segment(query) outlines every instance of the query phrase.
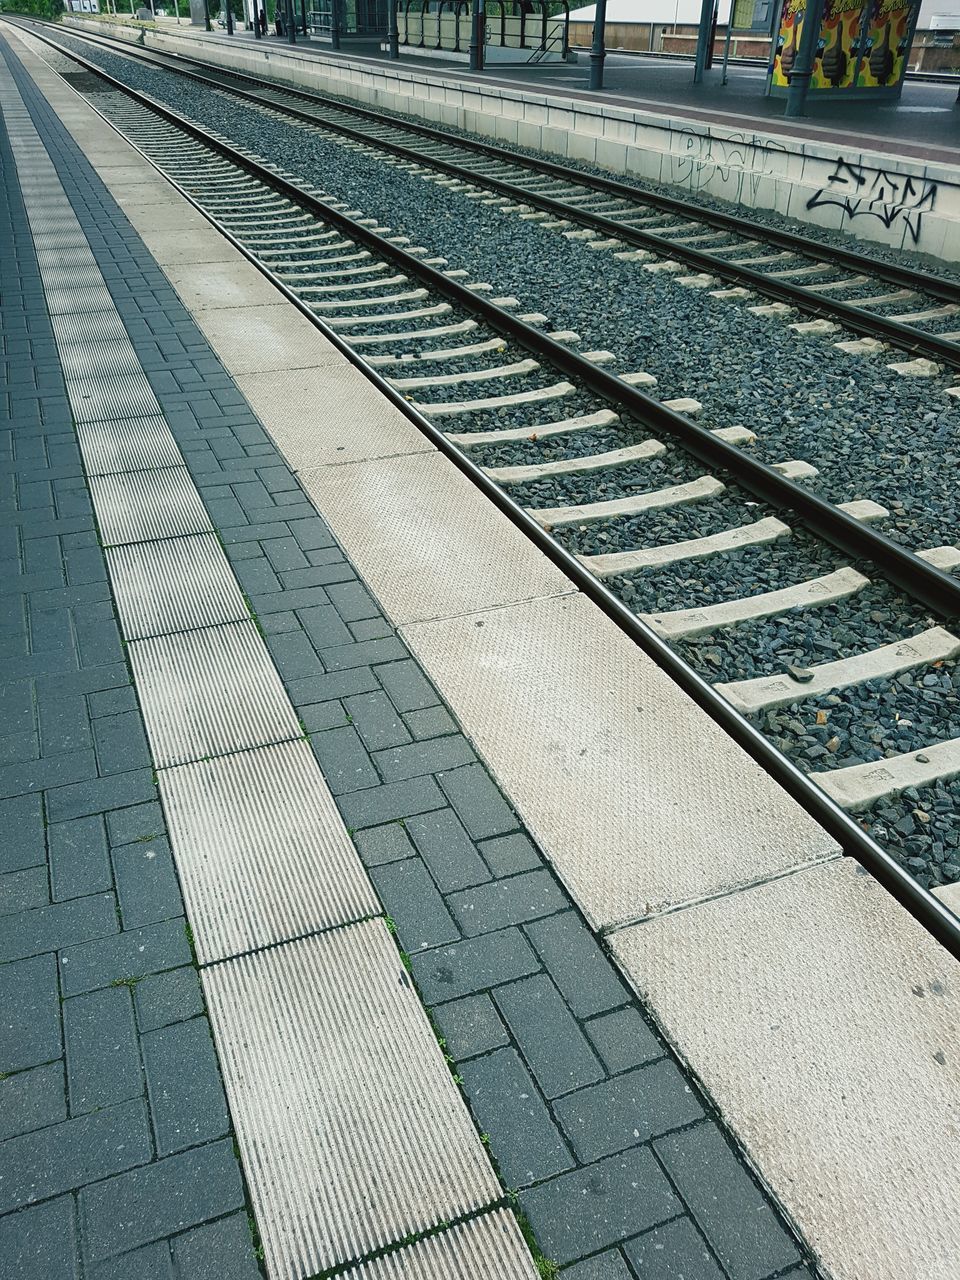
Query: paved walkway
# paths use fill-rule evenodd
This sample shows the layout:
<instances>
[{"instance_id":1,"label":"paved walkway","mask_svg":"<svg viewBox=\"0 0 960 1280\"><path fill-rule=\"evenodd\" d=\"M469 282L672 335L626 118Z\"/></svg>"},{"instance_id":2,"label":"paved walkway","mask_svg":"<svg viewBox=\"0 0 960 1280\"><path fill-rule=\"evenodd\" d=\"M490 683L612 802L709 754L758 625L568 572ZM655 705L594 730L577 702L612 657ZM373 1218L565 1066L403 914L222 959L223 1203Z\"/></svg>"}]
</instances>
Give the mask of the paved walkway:
<instances>
[{"instance_id":1,"label":"paved walkway","mask_svg":"<svg viewBox=\"0 0 960 1280\"><path fill-rule=\"evenodd\" d=\"M0 1273L28 1280L257 1276L254 1242L262 1239L268 1275L302 1277L345 1266L414 1235L409 1270L431 1258L437 1276L534 1276L507 1205L522 1209L542 1250L580 1280L681 1276L733 1280L810 1275L794 1240L731 1146L707 1101L647 1020L504 796L343 552L170 282L57 117L64 117L126 197L130 218L183 228L152 237L190 276L195 213L41 66L46 101L2 41L3 302L5 740L2 787L4 925L0 972ZM324 350L323 370L352 388L350 366ZM442 1039L435 1041L406 976L407 964ZM356 1273L373 1280L389 1273L375 1261Z\"/></svg>"}]
</instances>

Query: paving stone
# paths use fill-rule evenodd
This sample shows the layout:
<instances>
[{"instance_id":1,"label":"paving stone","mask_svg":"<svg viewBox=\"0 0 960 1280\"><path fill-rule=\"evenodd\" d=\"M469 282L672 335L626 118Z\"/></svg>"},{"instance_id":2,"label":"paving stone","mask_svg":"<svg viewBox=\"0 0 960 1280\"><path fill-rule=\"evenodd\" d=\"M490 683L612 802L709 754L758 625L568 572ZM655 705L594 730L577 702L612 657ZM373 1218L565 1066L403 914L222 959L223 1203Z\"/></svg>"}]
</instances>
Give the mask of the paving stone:
<instances>
[{"instance_id":1,"label":"paving stone","mask_svg":"<svg viewBox=\"0 0 960 1280\"><path fill-rule=\"evenodd\" d=\"M297 612L301 625L315 648L322 651L332 647L346 646L350 650L354 650L351 634L335 609L332 605L314 605L313 607L299 608ZM340 665L328 662L325 654L323 663L329 670L342 669ZM369 659L363 661L344 663L343 666L369 665Z\"/></svg>"},{"instance_id":2,"label":"paving stone","mask_svg":"<svg viewBox=\"0 0 960 1280\"><path fill-rule=\"evenodd\" d=\"M403 713L435 706L439 701L437 694L425 678L416 663L404 655L405 660L378 667L377 676L395 707Z\"/></svg>"},{"instance_id":3,"label":"paving stone","mask_svg":"<svg viewBox=\"0 0 960 1280\"><path fill-rule=\"evenodd\" d=\"M0 766L0 797L11 797L27 792L64 787L96 778L96 759L92 750L78 750L49 756L36 761Z\"/></svg>"},{"instance_id":4,"label":"paving stone","mask_svg":"<svg viewBox=\"0 0 960 1280\"><path fill-rule=\"evenodd\" d=\"M503 1181L511 1188L526 1186L571 1168L575 1162L517 1053L511 1048L504 1048L464 1063L458 1068L475 1117L482 1130L490 1136L491 1150L497 1161Z\"/></svg>"},{"instance_id":5,"label":"paving stone","mask_svg":"<svg viewBox=\"0 0 960 1280\"><path fill-rule=\"evenodd\" d=\"M562 1280L636 1280L619 1251L605 1251L564 1270ZM648 1280L653 1280L657 1273L652 1273Z\"/></svg>"},{"instance_id":6,"label":"paving stone","mask_svg":"<svg viewBox=\"0 0 960 1280\"><path fill-rule=\"evenodd\" d=\"M489 880L491 875L456 815L450 808L444 808L427 815L409 818L404 825L427 864L442 893L446 893Z\"/></svg>"},{"instance_id":7,"label":"paving stone","mask_svg":"<svg viewBox=\"0 0 960 1280\"><path fill-rule=\"evenodd\" d=\"M378 768L386 781L395 781L424 774L437 772L472 762L475 758L474 752L465 738L458 734L418 742L378 752L374 757Z\"/></svg>"},{"instance_id":8,"label":"paving stone","mask_svg":"<svg viewBox=\"0 0 960 1280\"><path fill-rule=\"evenodd\" d=\"M42 955L0 967L0 1073L17 1071L58 1058L62 1052L59 998L55 957L51 955Z\"/></svg>"},{"instance_id":9,"label":"paving stone","mask_svg":"<svg viewBox=\"0 0 960 1280\"><path fill-rule=\"evenodd\" d=\"M48 829L48 837L51 883L54 900L63 901L111 889L113 883L111 866L102 816L97 814L64 822L52 823Z\"/></svg>"},{"instance_id":10,"label":"paving stone","mask_svg":"<svg viewBox=\"0 0 960 1280\"><path fill-rule=\"evenodd\" d=\"M588 1017L623 1004L629 996L612 966L589 931L575 912L570 911L527 925L524 930L576 1017Z\"/></svg>"},{"instance_id":11,"label":"paving stone","mask_svg":"<svg viewBox=\"0 0 960 1280\"><path fill-rule=\"evenodd\" d=\"M116 810L106 815L108 833L110 844L116 847L128 845L134 842L157 839L164 834L165 826L160 804L154 801Z\"/></svg>"},{"instance_id":12,"label":"paving stone","mask_svg":"<svg viewBox=\"0 0 960 1280\"><path fill-rule=\"evenodd\" d=\"M0 1213L77 1188L148 1161L153 1156L145 1105L141 1099L136 1099L8 1140L0 1146L0 1166L5 1172L0 1187Z\"/></svg>"},{"instance_id":13,"label":"paving stone","mask_svg":"<svg viewBox=\"0 0 960 1280\"><path fill-rule=\"evenodd\" d=\"M67 1118L63 1068L61 1062L53 1062L0 1079L0 1141L43 1127L63 1121Z\"/></svg>"},{"instance_id":14,"label":"paving stone","mask_svg":"<svg viewBox=\"0 0 960 1280\"><path fill-rule=\"evenodd\" d=\"M442 807L444 803L442 794L431 777L426 777L368 788L360 792L340 796L337 803L344 821L349 829L375 826L401 818L424 813Z\"/></svg>"},{"instance_id":15,"label":"paving stone","mask_svg":"<svg viewBox=\"0 0 960 1280\"><path fill-rule=\"evenodd\" d=\"M431 1005L474 993L535 972L539 967L538 959L518 929L508 929L501 932L465 940L444 948L410 957L414 978L426 1003Z\"/></svg>"},{"instance_id":16,"label":"paving stone","mask_svg":"<svg viewBox=\"0 0 960 1280\"><path fill-rule=\"evenodd\" d=\"M544 1254L562 1265L618 1243L680 1213L683 1208L647 1147L639 1147L626 1153L568 1173L521 1193L521 1205L530 1220L535 1235Z\"/></svg>"},{"instance_id":17,"label":"paving stone","mask_svg":"<svg viewBox=\"0 0 960 1280\"><path fill-rule=\"evenodd\" d=\"M141 1032L145 1033L177 1022L184 1021L203 1012L203 1002L197 970L191 966L184 967L146 976L134 985L134 998L138 1025Z\"/></svg>"},{"instance_id":18,"label":"paving stone","mask_svg":"<svg viewBox=\"0 0 960 1280\"><path fill-rule=\"evenodd\" d=\"M322 703L326 701L345 698L354 694L375 691L378 687L376 678L371 668L362 667L356 669L287 682L287 690L290 698L297 707Z\"/></svg>"},{"instance_id":19,"label":"paving stone","mask_svg":"<svg viewBox=\"0 0 960 1280\"><path fill-rule=\"evenodd\" d=\"M348 624L354 640L362 641L387 637L394 633L392 625L378 615L377 617L352 622Z\"/></svg>"},{"instance_id":20,"label":"paving stone","mask_svg":"<svg viewBox=\"0 0 960 1280\"><path fill-rule=\"evenodd\" d=\"M243 1191L238 1164L229 1140L220 1140L156 1162L82 1190L79 1200L85 1254L91 1261L99 1260L195 1226L243 1206Z\"/></svg>"},{"instance_id":21,"label":"paving stone","mask_svg":"<svg viewBox=\"0 0 960 1280\"><path fill-rule=\"evenodd\" d=\"M142 720L139 711L130 711L119 715L93 720L93 730L100 776L126 772L136 768L151 767L152 763L148 748Z\"/></svg>"},{"instance_id":22,"label":"paving stone","mask_svg":"<svg viewBox=\"0 0 960 1280\"><path fill-rule=\"evenodd\" d=\"M414 856L416 852L407 834L404 826L399 822L393 822L383 826L367 829L356 834L355 843L361 858L367 867L372 867Z\"/></svg>"},{"instance_id":23,"label":"paving stone","mask_svg":"<svg viewBox=\"0 0 960 1280\"><path fill-rule=\"evenodd\" d=\"M56 950L117 932L115 900L111 892L55 904L5 917L4 928L0 936L0 962L24 958L44 952Z\"/></svg>"},{"instance_id":24,"label":"paving stone","mask_svg":"<svg viewBox=\"0 0 960 1280\"><path fill-rule=\"evenodd\" d=\"M68 1086L71 1114L80 1115L143 1095L143 1082L131 991L127 986L118 986L64 1000L63 1010Z\"/></svg>"},{"instance_id":25,"label":"paving stone","mask_svg":"<svg viewBox=\"0 0 960 1280\"><path fill-rule=\"evenodd\" d=\"M699 1101L682 1073L673 1061L665 1059L579 1091L558 1101L554 1109L562 1126L581 1160L591 1161L618 1151L701 1118L703 1114Z\"/></svg>"},{"instance_id":26,"label":"paving stone","mask_svg":"<svg viewBox=\"0 0 960 1280\"><path fill-rule=\"evenodd\" d=\"M474 764L438 775L438 781L472 837L479 840L504 833L519 826L516 818L482 765Z\"/></svg>"},{"instance_id":27,"label":"paving stone","mask_svg":"<svg viewBox=\"0 0 960 1280\"><path fill-rule=\"evenodd\" d=\"M517 832L482 842L478 847L485 861L494 875L498 877L515 875L521 872L538 869L543 866L543 860L529 838L522 833Z\"/></svg>"},{"instance_id":28,"label":"paving stone","mask_svg":"<svg viewBox=\"0 0 960 1280\"><path fill-rule=\"evenodd\" d=\"M458 940L460 932L446 908L443 900L421 859L415 857L400 861L390 862L371 870L371 878L387 913L393 917L402 948L410 953Z\"/></svg>"},{"instance_id":29,"label":"paving stone","mask_svg":"<svg viewBox=\"0 0 960 1280\"><path fill-rule=\"evenodd\" d=\"M400 640L393 637L347 644L324 650L323 655L324 664L329 671L345 670L357 666L373 665L406 658L407 650Z\"/></svg>"},{"instance_id":30,"label":"paving stone","mask_svg":"<svg viewBox=\"0 0 960 1280\"><path fill-rule=\"evenodd\" d=\"M65 997L105 987L122 980L139 977L191 963L192 958L185 931L185 921L181 918L129 930L102 939L67 949L60 955L60 977Z\"/></svg>"},{"instance_id":31,"label":"paving stone","mask_svg":"<svg viewBox=\"0 0 960 1280\"><path fill-rule=\"evenodd\" d=\"M709 1123L656 1141L654 1149L689 1208L697 1224L732 1280L757 1280L800 1260L795 1246L772 1212L768 1203L716 1126Z\"/></svg>"},{"instance_id":32,"label":"paving stone","mask_svg":"<svg viewBox=\"0 0 960 1280\"><path fill-rule=\"evenodd\" d=\"M222 1136L229 1131L229 1121L214 1048L207 1019L200 1017L145 1034L142 1042L151 1112L159 1155L163 1156Z\"/></svg>"},{"instance_id":33,"label":"paving stone","mask_svg":"<svg viewBox=\"0 0 960 1280\"><path fill-rule=\"evenodd\" d=\"M409 712L405 715L406 726L416 739L423 739L440 736L449 733L456 732L457 727L450 713L443 706L437 706Z\"/></svg>"},{"instance_id":34,"label":"paving stone","mask_svg":"<svg viewBox=\"0 0 960 1280\"><path fill-rule=\"evenodd\" d=\"M124 929L133 928L182 915L183 905L175 868L168 840L164 836L151 841L139 841L111 850L116 879L117 894Z\"/></svg>"},{"instance_id":35,"label":"paving stone","mask_svg":"<svg viewBox=\"0 0 960 1280\"><path fill-rule=\"evenodd\" d=\"M179 1280L174 1271L169 1242L165 1240L121 1255L115 1258L85 1268L85 1280Z\"/></svg>"},{"instance_id":36,"label":"paving stone","mask_svg":"<svg viewBox=\"0 0 960 1280\"><path fill-rule=\"evenodd\" d=\"M118 715L124 712L136 710L137 706L135 691L132 685L101 692L90 694L88 698L88 709L91 717L95 718Z\"/></svg>"},{"instance_id":37,"label":"paving stone","mask_svg":"<svg viewBox=\"0 0 960 1280\"><path fill-rule=\"evenodd\" d=\"M299 629L291 632L267 634L266 639L267 647L281 675L285 681L300 679L323 674L323 665L310 639L303 631Z\"/></svg>"},{"instance_id":38,"label":"paving stone","mask_svg":"<svg viewBox=\"0 0 960 1280\"><path fill-rule=\"evenodd\" d=\"M246 1216L242 1213L229 1216L209 1225L197 1228L174 1239L172 1247L178 1275L187 1280L260 1280L261 1273L254 1256L250 1232Z\"/></svg>"},{"instance_id":39,"label":"paving stone","mask_svg":"<svg viewBox=\"0 0 960 1280\"><path fill-rule=\"evenodd\" d=\"M584 1029L611 1075L616 1074L663 1056L667 1051L634 1005L621 1009L586 1022Z\"/></svg>"},{"instance_id":40,"label":"paving stone","mask_svg":"<svg viewBox=\"0 0 960 1280\"><path fill-rule=\"evenodd\" d=\"M33 867L0 875L0 916L10 915L44 906L49 903L49 885L47 871L42 867Z\"/></svg>"},{"instance_id":41,"label":"paving stone","mask_svg":"<svg viewBox=\"0 0 960 1280\"><path fill-rule=\"evenodd\" d=\"M266 540L261 543L262 548L272 567L278 573L285 570L293 570L308 566L308 562L295 538L291 536Z\"/></svg>"},{"instance_id":42,"label":"paving stone","mask_svg":"<svg viewBox=\"0 0 960 1280\"><path fill-rule=\"evenodd\" d=\"M10 1214L0 1220L0 1272L6 1280L78 1280L80 1275L73 1199L68 1196Z\"/></svg>"},{"instance_id":43,"label":"paving stone","mask_svg":"<svg viewBox=\"0 0 960 1280\"><path fill-rule=\"evenodd\" d=\"M342 618L348 623L379 616L380 610L377 604L373 601L366 588L359 582L350 582L331 586L328 591L329 598Z\"/></svg>"},{"instance_id":44,"label":"paving stone","mask_svg":"<svg viewBox=\"0 0 960 1280\"><path fill-rule=\"evenodd\" d=\"M604 1070L551 980L545 975L536 975L494 990L494 998L540 1088L549 1099L603 1079Z\"/></svg>"},{"instance_id":45,"label":"paving stone","mask_svg":"<svg viewBox=\"0 0 960 1280\"><path fill-rule=\"evenodd\" d=\"M376 751L409 743L410 735L389 699L381 692L374 692L345 699L344 705L368 750Z\"/></svg>"},{"instance_id":46,"label":"paving stone","mask_svg":"<svg viewBox=\"0 0 960 1280\"><path fill-rule=\"evenodd\" d=\"M335 541L329 529L323 520L318 517L302 519L296 519L290 523L290 532L303 550L308 551L318 548L323 548L335 545Z\"/></svg>"},{"instance_id":47,"label":"paving stone","mask_svg":"<svg viewBox=\"0 0 960 1280\"><path fill-rule=\"evenodd\" d=\"M60 821L155 800L156 790L151 769L137 770L87 782L59 787L46 793L47 819L52 822Z\"/></svg>"},{"instance_id":48,"label":"paving stone","mask_svg":"<svg viewBox=\"0 0 960 1280\"><path fill-rule=\"evenodd\" d=\"M290 591L299 591L306 588L319 589L331 584L354 579L355 573L351 566L345 562L339 554L336 560L328 563L325 559L331 555L330 551L307 552L307 557L311 562L311 568L291 571L281 575L284 587ZM320 555L325 560L317 560Z\"/></svg>"},{"instance_id":49,"label":"paving stone","mask_svg":"<svg viewBox=\"0 0 960 1280\"><path fill-rule=\"evenodd\" d=\"M493 931L511 924L521 924L562 910L569 901L548 870L542 869L475 887L449 896L449 905L465 933L474 934Z\"/></svg>"},{"instance_id":50,"label":"paving stone","mask_svg":"<svg viewBox=\"0 0 960 1280\"><path fill-rule=\"evenodd\" d=\"M366 788L377 787L380 779L356 731L350 724L341 728L310 735L310 742L330 791L336 796Z\"/></svg>"},{"instance_id":51,"label":"paving stone","mask_svg":"<svg viewBox=\"0 0 960 1280\"><path fill-rule=\"evenodd\" d=\"M446 1051L458 1062L462 1060L507 1045L509 1041L505 1028L489 995L484 994L468 997L433 1007L432 1014L439 1026L446 1042Z\"/></svg>"},{"instance_id":52,"label":"paving stone","mask_svg":"<svg viewBox=\"0 0 960 1280\"><path fill-rule=\"evenodd\" d=\"M40 795L19 795L0 802L0 872L9 872L44 864L46 860L46 850L43 815Z\"/></svg>"},{"instance_id":53,"label":"paving stone","mask_svg":"<svg viewBox=\"0 0 960 1280\"><path fill-rule=\"evenodd\" d=\"M700 1234L688 1218L681 1218L665 1224L625 1245L624 1250L640 1280L724 1280L724 1276Z\"/></svg>"}]
</instances>

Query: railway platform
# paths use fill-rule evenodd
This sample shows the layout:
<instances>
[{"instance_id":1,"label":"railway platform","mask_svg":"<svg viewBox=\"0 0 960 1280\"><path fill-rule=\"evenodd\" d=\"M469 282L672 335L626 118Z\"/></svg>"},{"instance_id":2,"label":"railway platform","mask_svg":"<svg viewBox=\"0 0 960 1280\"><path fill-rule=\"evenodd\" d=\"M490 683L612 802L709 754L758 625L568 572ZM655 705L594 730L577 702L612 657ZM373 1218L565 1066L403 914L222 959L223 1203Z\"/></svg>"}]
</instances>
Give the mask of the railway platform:
<instances>
[{"instance_id":1,"label":"railway platform","mask_svg":"<svg viewBox=\"0 0 960 1280\"><path fill-rule=\"evenodd\" d=\"M35 40L0 26L2 260L4 641L0 1008L0 1273L28 1280L349 1276L351 1280L568 1277L572 1280L949 1280L958 1251L955 1176L959 1114L957 964L522 533L491 506L392 399L48 64Z\"/></svg>"}]
</instances>

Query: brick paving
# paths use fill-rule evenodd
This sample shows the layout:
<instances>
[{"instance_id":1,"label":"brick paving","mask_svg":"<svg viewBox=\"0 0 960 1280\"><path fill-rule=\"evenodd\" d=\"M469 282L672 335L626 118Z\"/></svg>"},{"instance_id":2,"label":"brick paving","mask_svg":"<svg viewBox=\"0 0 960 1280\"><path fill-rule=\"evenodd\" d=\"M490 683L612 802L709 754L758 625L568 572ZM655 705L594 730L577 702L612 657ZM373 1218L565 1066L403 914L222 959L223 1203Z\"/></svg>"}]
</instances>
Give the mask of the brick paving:
<instances>
[{"instance_id":1,"label":"brick paving","mask_svg":"<svg viewBox=\"0 0 960 1280\"><path fill-rule=\"evenodd\" d=\"M343 554L158 268L26 75L8 58L200 492L411 967L513 1203L527 1215L542 1249L574 1279L761 1280L814 1274L693 1085L638 1006L509 805ZM256 1276L244 1192L142 725L118 632L29 235L3 136L2 242L17 247L2 256L6 415L3 510L5 709L0 778L4 923L0 973L0 1207L0 1257L26 1280L49 1277Z\"/></svg>"}]
</instances>

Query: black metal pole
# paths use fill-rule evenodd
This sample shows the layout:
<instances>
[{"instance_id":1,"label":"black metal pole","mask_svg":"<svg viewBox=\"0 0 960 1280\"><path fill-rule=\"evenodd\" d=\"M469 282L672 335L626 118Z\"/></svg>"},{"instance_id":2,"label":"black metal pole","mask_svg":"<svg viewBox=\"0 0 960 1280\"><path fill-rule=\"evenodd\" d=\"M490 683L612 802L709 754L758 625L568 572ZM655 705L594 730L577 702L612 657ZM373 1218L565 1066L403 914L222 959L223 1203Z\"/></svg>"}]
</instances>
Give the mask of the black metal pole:
<instances>
[{"instance_id":1,"label":"black metal pole","mask_svg":"<svg viewBox=\"0 0 960 1280\"><path fill-rule=\"evenodd\" d=\"M805 115L805 105L813 70L814 58L819 38L820 26L825 0L807 0L803 18L803 25L795 63L789 74L789 82L784 113L785 117L799 117Z\"/></svg>"},{"instance_id":2,"label":"black metal pole","mask_svg":"<svg viewBox=\"0 0 960 1280\"><path fill-rule=\"evenodd\" d=\"M253 18L253 28L255 39L260 40L261 34L259 16L261 0L248 0L251 10Z\"/></svg>"},{"instance_id":3,"label":"black metal pole","mask_svg":"<svg viewBox=\"0 0 960 1280\"><path fill-rule=\"evenodd\" d=\"M471 31L469 49L469 70L474 71L479 71L483 69L484 61L484 43L485 17L484 0L472 0L471 19Z\"/></svg>"},{"instance_id":4,"label":"black metal pole","mask_svg":"<svg viewBox=\"0 0 960 1280\"><path fill-rule=\"evenodd\" d=\"M286 31L288 43L292 45L296 43L296 28L293 3L293 0L285 0L285 19Z\"/></svg>"},{"instance_id":5,"label":"black metal pole","mask_svg":"<svg viewBox=\"0 0 960 1280\"><path fill-rule=\"evenodd\" d=\"M388 55L391 60L399 60L399 37L398 10L399 0L388 0L389 12L389 21L388 34L389 48Z\"/></svg>"},{"instance_id":6,"label":"black metal pole","mask_svg":"<svg viewBox=\"0 0 960 1280\"><path fill-rule=\"evenodd\" d=\"M605 34L606 0L596 0L592 45L590 57L589 90L594 91L602 89L603 85L603 73L605 57Z\"/></svg>"},{"instance_id":7,"label":"black metal pole","mask_svg":"<svg viewBox=\"0 0 960 1280\"><path fill-rule=\"evenodd\" d=\"M339 50L341 46L340 7L340 0L331 0L331 47L335 50Z\"/></svg>"},{"instance_id":8,"label":"black metal pole","mask_svg":"<svg viewBox=\"0 0 960 1280\"><path fill-rule=\"evenodd\" d=\"M301 27L302 33L306 38L308 34L307 14L306 5L306 0L300 0L301 18Z\"/></svg>"},{"instance_id":9,"label":"black metal pole","mask_svg":"<svg viewBox=\"0 0 960 1280\"><path fill-rule=\"evenodd\" d=\"M234 36L234 22L231 4L231 0L224 0L226 19L226 31L229 36Z\"/></svg>"},{"instance_id":10,"label":"black metal pole","mask_svg":"<svg viewBox=\"0 0 960 1280\"><path fill-rule=\"evenodd\" d=\"M702 82L704 68L708 65L708 57L715 6L715 0L702 0L695 58L693 82L698 83Z\"/></svg>"},{"instance_id":11,"label":"black metal pole","mask_svg":"<svg viewBox=\"0 0 960 1280\"><path fill-rule=\"evenodd\" d=\"M210 15L209 0L203 0L204 5L205 31L212 31L212 25Z\"/></svg>"}]
</instances>

